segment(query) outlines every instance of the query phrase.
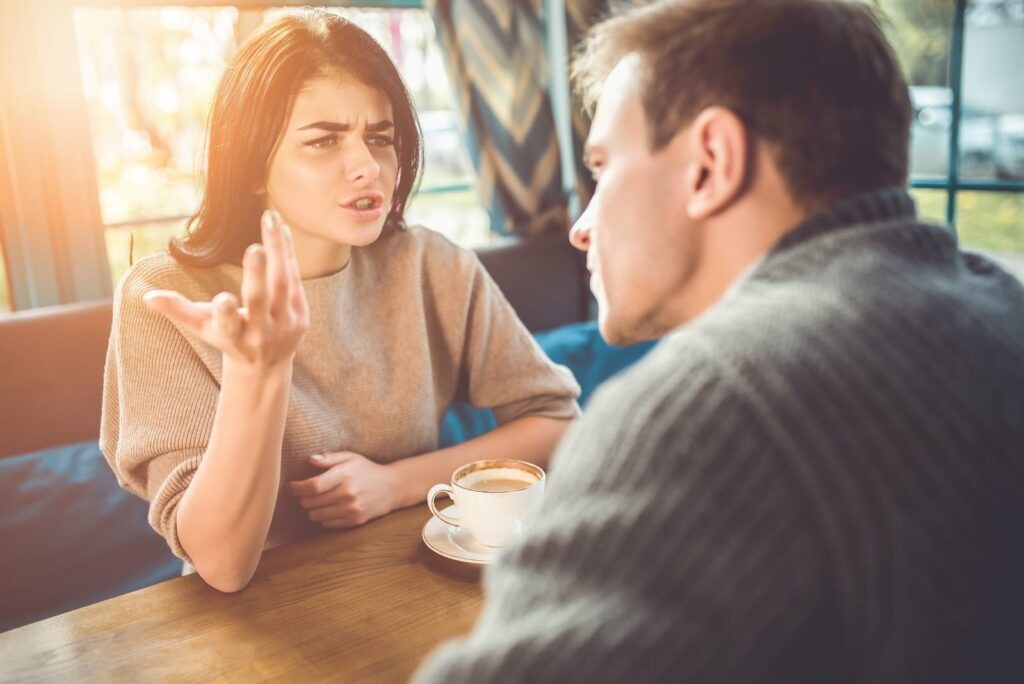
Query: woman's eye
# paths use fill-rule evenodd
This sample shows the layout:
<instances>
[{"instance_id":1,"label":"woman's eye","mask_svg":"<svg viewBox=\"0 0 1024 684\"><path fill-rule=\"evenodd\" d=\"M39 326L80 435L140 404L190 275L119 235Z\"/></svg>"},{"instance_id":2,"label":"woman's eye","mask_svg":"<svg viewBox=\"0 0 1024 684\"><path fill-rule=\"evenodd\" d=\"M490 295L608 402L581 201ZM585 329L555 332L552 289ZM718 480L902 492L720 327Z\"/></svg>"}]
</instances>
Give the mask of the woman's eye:
<instances>
[{"instance_id":1,"label":"woman's eye","mask_svg":"<svg viewBox=\"0 0 1024 684\"><path fill-rule=\"evenodd\" d=\"M369 144L380 147L387 147L392 145L395 143L391 137L380 135L375 135L369 137L367 141Z\"/></svg>"},{"instance_id":2,"label":"woman's eye","mask_svg":"<svg viewBox=\"0 0 1024 684\"><path fill-rule=\"evenodd\" d=\"M323 149L334 146L337 142L337 137L334 135L329 135L306 142L305 145L318 149Z\"/></svg>"}]
</instances>

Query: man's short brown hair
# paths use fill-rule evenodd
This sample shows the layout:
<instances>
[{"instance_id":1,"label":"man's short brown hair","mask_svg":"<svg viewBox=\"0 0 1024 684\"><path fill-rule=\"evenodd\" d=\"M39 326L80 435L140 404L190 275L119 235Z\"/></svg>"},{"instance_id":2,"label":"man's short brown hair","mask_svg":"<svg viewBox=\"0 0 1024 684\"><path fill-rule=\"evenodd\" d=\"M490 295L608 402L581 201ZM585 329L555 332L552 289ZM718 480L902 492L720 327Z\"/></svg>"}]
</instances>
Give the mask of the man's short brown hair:
<instances>
[{"instance_id":1,"label":"man's short brown hair","mask_svg":"<svg viewBox=\"0 0 1024 684\"><path fill-rule=\"evenodd\" d=\"M573 79L585 102L592 108L607 74L626 54L637 53L641 58L639 92L652 132L651 149L658 150L707 106L724 106L736 113L754 134L768 142L792 197L807 208L864 190L907 183L909 131L912 113L907 87L896 58L871 8L861 2L842 0L663 0L605 20L591 30L573 61Z\"/></svg>"}]
</instances>

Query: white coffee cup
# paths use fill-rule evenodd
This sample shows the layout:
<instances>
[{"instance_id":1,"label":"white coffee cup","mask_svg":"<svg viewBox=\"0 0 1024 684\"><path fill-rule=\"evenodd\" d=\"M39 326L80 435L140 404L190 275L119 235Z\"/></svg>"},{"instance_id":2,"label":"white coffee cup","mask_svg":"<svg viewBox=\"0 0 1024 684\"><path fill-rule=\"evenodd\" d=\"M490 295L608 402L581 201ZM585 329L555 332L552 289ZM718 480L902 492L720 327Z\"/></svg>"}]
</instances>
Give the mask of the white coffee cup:
<instances>
[{"instance_id":1,"label":"white coffee cup","mask_svg":"<svg viewBox=\"0 0 1024 684\"><path fill-rule=\"evenodd\" d=\"M479 543L490 547L502 547L525 531L525 516L543 497L545 474L542 468L533 464L509 459L498 459L473 462L454 470L450 484L437 484L430 489L427 501L432 514L449 525L465 528ZM454 501L459 517L454 518L438 510L434 500L442 493L446 494Z\"/></svg>"}]
</instances>

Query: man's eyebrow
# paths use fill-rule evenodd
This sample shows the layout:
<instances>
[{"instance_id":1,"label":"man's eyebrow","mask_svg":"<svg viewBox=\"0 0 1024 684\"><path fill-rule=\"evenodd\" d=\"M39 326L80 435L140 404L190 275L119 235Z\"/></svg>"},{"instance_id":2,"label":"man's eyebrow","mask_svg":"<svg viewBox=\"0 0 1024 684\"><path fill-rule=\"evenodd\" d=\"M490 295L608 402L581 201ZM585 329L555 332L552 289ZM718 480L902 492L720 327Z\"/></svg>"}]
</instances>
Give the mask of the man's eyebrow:
<instances>
[{"instance_id":1,"label":"man's eyebrow","mask_svg":"<svg viewBox=\"0 0 1024 684\"><path fill-rule=\"evenodd\" d=\"M350 125L337 122L322 121L318 121L301 127L295 130L300 131L311 129L319 129L330 132L346 132L352 129ZM382 132L394 128L394 124L389 120L384 120L368 124L366 128L367 132Z\"/></svg>"}]
</instances>

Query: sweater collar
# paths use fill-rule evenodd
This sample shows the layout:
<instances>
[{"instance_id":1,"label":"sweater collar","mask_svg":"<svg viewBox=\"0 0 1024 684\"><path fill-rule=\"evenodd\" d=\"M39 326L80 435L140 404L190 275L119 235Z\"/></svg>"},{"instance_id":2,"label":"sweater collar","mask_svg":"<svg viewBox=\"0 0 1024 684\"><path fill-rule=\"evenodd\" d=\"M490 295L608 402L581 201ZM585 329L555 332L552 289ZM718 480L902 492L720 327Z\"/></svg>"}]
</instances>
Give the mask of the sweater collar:
<instances>
[{"instance_id":1,"label":"sweater collar","mask_svg":"<svg viewBox=\"0 0 1024 684\"><path fill-rule=\"evenodd\" d=\"M830 205L809 217L783 236L771 251L776 252L782 251L827 232L860 225L881 223L903 219L916 220L916 209L914 201L907 191L899 186L860 193L850 196Z\"/></svg>"}]
</instances>

